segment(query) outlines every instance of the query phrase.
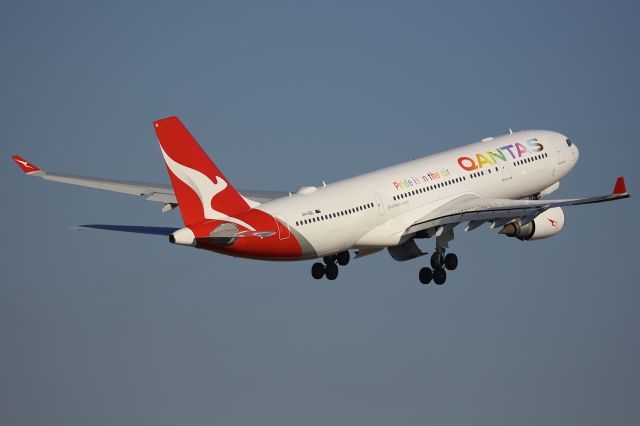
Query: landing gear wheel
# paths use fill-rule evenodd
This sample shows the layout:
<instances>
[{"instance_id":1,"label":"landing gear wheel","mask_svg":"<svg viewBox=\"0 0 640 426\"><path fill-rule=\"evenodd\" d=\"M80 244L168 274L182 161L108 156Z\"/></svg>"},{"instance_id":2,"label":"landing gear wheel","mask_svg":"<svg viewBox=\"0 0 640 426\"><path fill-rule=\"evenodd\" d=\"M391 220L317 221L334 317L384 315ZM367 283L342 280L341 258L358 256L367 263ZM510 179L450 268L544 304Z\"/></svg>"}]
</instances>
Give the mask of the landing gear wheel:
<instances>
[{"instance_id":1,"label":"landing gear wheel","mask_svg":"<svg viewBox=\"0 0 640 426\"><path fill-rule=\"evenodd\" d=\"M433 275L432 269L428 267L424 267L420 269L419 274L419 280L421 284L428 284L431 282Z\"/></svg>"},{"instance_id":2,"label":"landing gear wheel","mask_svg":"<svg viewBox=\"0 0 640 426\"><path fill-rule=\"evenodd\" d=\"M446 269L451 270L451 271L456 269L458 265L458 257L454 253L450 253L445 256L444 263Z\"/></svg>"},{"instance_id":3,"label":"landing gear wheel","mask_svg":"<svg viewBox=\"0 0 640 426\"><path fill-rule=\"evenodd\" d=\"M337 278L338 274L338 266L334 264L330 264L325 267L325 274L327 279L330 280L334 280Z\"/></svg>"},{"instance_id":4,"label":"landing gear wheel","mask_svg":"<svg viewBox=\"0 0 640 426\"><path fill-rule=\"evenodd\" d=\"M337 254L337 263L342 266L346 266L349 262L350 258L350 254L348 251L344 251Z\"/></svg>"},{"instance_id":5,"label":"landing gear wheel","mask_svg":"<svg viewBox=\"0 0 640 426\"><path fill-rule=\"evenodd\" d=\"M311 269L311 273L314 279L321 279L325 274L325 266L321 263L314 263Z\"/></svg>"},{"instance_id":6,"label":"landing gear wheel","mask_svg":"<svg viewBox=\"0 0 640 426\"><path fill-rule=\"evenodd\" d=\"M440 285L444 284L446 280L446 270L441 268L438 268L433 271L433 279L435 284Z\"/></svg>"},{"instance_id":7,"label":"landing gear wheel","mask_svg":"<svg viewBox=\"0 0 640 426\"><path fill-rule=\"evenodd\" d=\"M335 255L331 255L329 256L325 256L324 255L323 260L326 265L335 264L337 256Z\"/></svg>"},{"instance_id":8,"label":"landing gear wheel","mask_svg":"<svg viewBox=\"0 0 640 426\"><path fill-rule=\"evenodd\" d=\"M439 251L437 251L432 254L430 261L431 266L434 270L442 267L444 262L443 254Z\"/></svg>"}]
</instances>

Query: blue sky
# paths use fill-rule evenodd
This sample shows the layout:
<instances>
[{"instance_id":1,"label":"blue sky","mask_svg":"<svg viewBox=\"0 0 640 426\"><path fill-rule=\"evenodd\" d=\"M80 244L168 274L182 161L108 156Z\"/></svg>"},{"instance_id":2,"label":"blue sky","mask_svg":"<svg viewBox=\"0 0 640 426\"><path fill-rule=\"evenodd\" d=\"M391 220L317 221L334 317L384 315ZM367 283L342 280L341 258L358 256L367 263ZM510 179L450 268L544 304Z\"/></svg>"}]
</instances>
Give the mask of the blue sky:
<instances>
[{"instance_id":1,"label":"blue sky","mask_svg":"<svg viewBox=\"0 0 640 426\"><path fill-rule=\"evenodd\" d=\"M637 263L637 198L615 203L566 209L566 228L556 238L524 244L484 229L458 235L451 245L462 263L444 287L419 286L416 273L426 260L395 262L385 252L351 263L335 282L311 280L308 262L281 264L240 260L174 246L161 238L68 230L82 222L180 226L178 213L160 214L160 206L140 199L24 178L9 157L16 153L51 171L156 182L168 182L150 121L177 113L236 187L285 190L328 182L517 129L552 129L568 135L580 146L580 162L553 196L566 197L609 193L617 176L624 175L632 195L638 186L638 113L640 109L639 8L636 2L326 2L85 3L15 2L5 4L1 15L0 126L2 130L0 188L3 198L4 243L0 260L0 424L53 424L245 425L407 424L636 425L640 416L640 354Z\"/></svg>"}]
</instances>

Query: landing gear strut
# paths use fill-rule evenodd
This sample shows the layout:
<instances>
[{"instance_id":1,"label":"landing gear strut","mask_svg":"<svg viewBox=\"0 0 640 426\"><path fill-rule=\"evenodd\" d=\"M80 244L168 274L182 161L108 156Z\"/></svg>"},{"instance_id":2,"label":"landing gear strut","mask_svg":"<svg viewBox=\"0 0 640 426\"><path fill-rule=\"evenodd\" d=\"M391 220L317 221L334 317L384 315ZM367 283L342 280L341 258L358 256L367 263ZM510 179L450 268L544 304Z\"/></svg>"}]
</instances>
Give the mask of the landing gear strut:
<instances>
[{"instance_id":1,"label":"landing gear strut","mask_svg":"<svg viewBox=\"0 0 640 426\"><path fill-rule=\"evenodd\" d=\"M344 266L348 264L350 259L350 253L347 251L336 254L323 257L324 264L319 262L314 263L311 269L311 273L314 279L320 279L325 277L329 280L334 280L337 278L339 269L338 265Z\"/></svg>"}]
</instances>

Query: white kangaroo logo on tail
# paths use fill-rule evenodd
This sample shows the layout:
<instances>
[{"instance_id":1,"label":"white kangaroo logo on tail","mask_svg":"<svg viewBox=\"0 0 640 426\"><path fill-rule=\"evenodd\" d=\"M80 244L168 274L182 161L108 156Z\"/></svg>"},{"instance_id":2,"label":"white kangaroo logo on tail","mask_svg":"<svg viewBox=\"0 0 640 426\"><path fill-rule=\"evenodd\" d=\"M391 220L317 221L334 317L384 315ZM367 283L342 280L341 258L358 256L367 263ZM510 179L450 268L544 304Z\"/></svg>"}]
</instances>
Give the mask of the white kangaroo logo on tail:
<instances>
[{"instance_id":1,"label":"white kangaroo logo on tail","mask_svg":"<svg viewBox=\"0 0 640 426\"><path fill-rule=\"evenodd\" d=\"M31 164L24 160L22 160L16 159L16 161L24 166L24 167L29 168L34 168Z\"/></svg>"},{"instance_id":2,"label":"white kangaroo logo on tail","mask_svg":"<svg viewBox=\"0 0 640 426\"><path fill-rule=\"evenodd\" d=\"M252 231L256 230L248 224L240 220L215 210L212 206L212 201L214 197L227 188L228 184L225 180L217 176L215 178L217 182L215 183L204 174L199 171L183 165L173 160L160 146L164 158L167 165L173 174L192 189L198 195L204 210L204 217L207 219L220 220L235 223L244 227Z\"/></svg>"}]
</instances>

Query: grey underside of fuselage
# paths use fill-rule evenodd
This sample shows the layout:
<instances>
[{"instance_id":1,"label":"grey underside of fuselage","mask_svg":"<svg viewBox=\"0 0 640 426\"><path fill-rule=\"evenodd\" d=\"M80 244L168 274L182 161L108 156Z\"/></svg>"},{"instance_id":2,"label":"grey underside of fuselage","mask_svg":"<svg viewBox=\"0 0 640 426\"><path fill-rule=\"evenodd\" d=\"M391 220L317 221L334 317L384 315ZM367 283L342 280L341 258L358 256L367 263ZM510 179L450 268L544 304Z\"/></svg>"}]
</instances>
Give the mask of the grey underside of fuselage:
<instances>
[{"instance_id":1,"label":"grey underside of fuselage","mask_svg":"<svg viewBox=\"0 0 640 426\"><path fill-rule=\"evenodd\" d=\"M290 227L290 231L296 239L300 245L302 253L302 256L300 260L312 259L318 257L318 254L314 248L311 244L301 233L294 229Z\"/></svg>"}]
</instances>

